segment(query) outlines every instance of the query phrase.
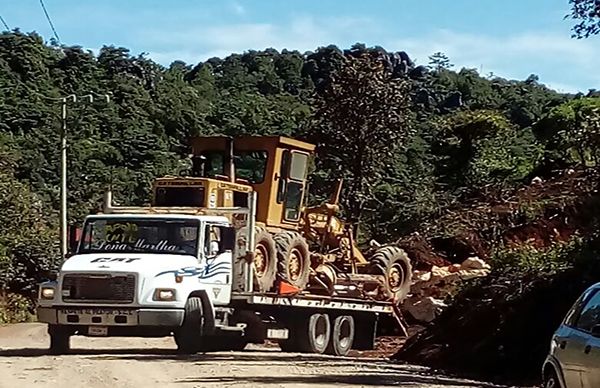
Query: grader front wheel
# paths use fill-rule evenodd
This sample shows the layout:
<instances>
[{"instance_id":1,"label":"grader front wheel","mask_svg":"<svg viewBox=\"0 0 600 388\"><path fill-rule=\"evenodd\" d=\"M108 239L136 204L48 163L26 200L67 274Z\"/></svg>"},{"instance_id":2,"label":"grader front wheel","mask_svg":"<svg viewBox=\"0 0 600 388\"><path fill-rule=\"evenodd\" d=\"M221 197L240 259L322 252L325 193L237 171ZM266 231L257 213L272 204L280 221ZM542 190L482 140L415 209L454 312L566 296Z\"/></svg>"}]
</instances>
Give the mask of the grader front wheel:
<instances>
[{"instance_id":1,"label":"grader front wheel","mask_svg":"<svg viewBox=\"0 0 600 388\"><path fill-rule=\"evenodd\" d=\"M276 244L278 260L277 269L277 274L280 279L287 282L300 289L304 289L308 283L310 271L310 258L308 245L304 239L299 233L293 232L283 232L275 235L274 239Z\"/></svg>"},{"instance_id":2,"label":"grader front wheel","mask_svg":"<svg viewBox=\"0 0 600 388\"><path fill-rule=\"evenodd\" d=\"M410 291L412 276L412 267L409 259L404 250L396 246L387 246L379 248L370 259L370 273L380 275L384 275L384 280L383 289L388 298L400 302L404 300Z\"/></svg>"}]
</instances>

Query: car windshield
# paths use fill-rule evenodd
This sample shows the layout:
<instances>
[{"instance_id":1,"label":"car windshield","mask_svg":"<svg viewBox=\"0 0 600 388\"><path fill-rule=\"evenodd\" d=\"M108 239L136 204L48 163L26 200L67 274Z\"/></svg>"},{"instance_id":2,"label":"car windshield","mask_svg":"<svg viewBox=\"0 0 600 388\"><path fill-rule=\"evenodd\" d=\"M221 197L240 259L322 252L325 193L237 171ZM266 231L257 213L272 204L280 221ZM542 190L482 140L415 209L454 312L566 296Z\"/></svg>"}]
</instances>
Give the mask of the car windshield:
<instances>
[{"instance_id":1,"label":"car windshield","mask_svg":"<svg viewBox=\"0 0 600 388\"><path fill-rule=\"evenodd\" d=\"M196 255L198 246L198 236L199 224L197 220L177 219L166 219L112 218L98 218L88 220L85 225L79 253L147 253L182 254Z\"/></svg>"}]
</instances>

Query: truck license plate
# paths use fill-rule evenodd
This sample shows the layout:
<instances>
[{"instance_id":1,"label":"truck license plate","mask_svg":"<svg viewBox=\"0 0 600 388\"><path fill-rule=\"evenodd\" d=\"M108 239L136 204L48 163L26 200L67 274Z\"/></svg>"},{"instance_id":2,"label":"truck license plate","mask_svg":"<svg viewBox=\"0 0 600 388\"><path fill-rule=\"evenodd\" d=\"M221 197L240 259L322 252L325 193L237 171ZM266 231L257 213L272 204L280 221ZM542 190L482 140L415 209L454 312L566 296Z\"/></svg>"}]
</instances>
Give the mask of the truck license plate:
<instances>
[{"instance_id":1,"label":"truck license plate","mask_svg":"<svg viewBox=\"0 0 600 388\"><path fill-rule=\"evenodd\" d=\"M108 334L108 328L104 326L89 326L88 329L88 335L93 336L107 336Z\"/></svg>"}]
</instances>

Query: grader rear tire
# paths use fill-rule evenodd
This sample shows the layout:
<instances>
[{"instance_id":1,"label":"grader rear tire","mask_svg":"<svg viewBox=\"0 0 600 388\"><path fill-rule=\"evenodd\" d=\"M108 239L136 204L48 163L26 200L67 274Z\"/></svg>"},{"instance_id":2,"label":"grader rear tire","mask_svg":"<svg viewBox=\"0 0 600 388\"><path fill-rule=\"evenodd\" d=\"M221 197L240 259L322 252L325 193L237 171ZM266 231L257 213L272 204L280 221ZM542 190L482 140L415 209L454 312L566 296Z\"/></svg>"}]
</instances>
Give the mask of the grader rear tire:
<instances>
[{"instance_id":1,"label":"grader rear tire","mask_svg":"<svg viewBox=\"0 0 600 388\"><path fill-rule=\"evenodd\" d=\"M400 303L404 300L410 291L412 276L412 267L409 259L404 250L396 246L384 246L376 251L370 260L370 273L375 274L384 275L385 281L383 288L388 298Z\"/></svg>"},{"instance_id":2,"label":"grader rear tire","mask_svg":"<svg viewBox=\"0 0 600 388\"><path fill-rule=\"evenodd\" d=\"M271 234L267 231L257 226L255 229L255 255L253 263L254 269L255 287L257 291L262 292L270 291L273 287L275 282L277 271L277 252L275 242ZM239 246L244 246L247 233L247 228L243 227L238 232L237 242Z\"/></svg>"},{"instance_id":3,"label":"grader rear tire","mask_svg":"<svg viewBox=\"0 0 600 388\"><path fill-rule=\"evenodd\" d=\"M283 232L275 235L274 239L276 244L278 261L277 264L277 274L278 278L302 290L308 285L310 270L310 255L308 245L304 238L298 232Z\"/></svg>"}]
</instances>

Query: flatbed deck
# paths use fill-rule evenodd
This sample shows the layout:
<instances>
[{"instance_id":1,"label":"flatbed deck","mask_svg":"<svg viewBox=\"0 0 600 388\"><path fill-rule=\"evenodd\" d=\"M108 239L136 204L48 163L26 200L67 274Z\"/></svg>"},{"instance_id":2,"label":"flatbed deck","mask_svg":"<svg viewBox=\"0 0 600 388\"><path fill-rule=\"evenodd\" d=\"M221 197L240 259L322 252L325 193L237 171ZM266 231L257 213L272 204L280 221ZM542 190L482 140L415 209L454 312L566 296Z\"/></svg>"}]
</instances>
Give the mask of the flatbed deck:
<instances>
[{"instance_id":1,"label":"flatbed deck","mask_svg":"<svg viewBox=\"0 0 600 388\"><path fill-rule=\"evenodd\" d=\"M394 308L391 302L387 302L371 300L364 300L344 298L339 298L326 296L305 294L295 295L262 294L237 292L232 294L232 302L259 305L295 307L320 308L324 309L360 311L375 313L394 314Z\"/></svg>"}]
</instances>

